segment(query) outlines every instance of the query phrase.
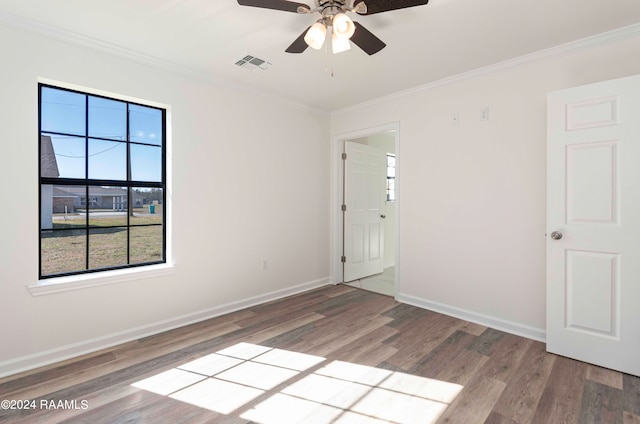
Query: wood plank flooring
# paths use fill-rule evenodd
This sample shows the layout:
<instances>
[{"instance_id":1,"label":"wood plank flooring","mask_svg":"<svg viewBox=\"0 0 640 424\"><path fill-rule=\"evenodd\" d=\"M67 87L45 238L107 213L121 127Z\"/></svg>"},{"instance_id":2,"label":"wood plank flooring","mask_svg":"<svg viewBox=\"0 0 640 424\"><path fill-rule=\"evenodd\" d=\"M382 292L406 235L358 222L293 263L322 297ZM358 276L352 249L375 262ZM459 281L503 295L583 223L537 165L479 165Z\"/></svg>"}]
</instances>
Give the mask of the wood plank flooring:
<instances>
[{"instance_id":1,"label":"wood plank flooring","mask_svg":"<svg viewBox=\"0 0 640 424\"><path fill-rule=\"evenodd\" d=\"M512 423L640 424L640 378L547 353L544 344L429 311L395 302L392 298L346 286L330 286L258 306L0 380L0 400L34 401L21 409L0 409L0 423L275 423L474 423L499 424Z\"/></svg>"}]
</instances>

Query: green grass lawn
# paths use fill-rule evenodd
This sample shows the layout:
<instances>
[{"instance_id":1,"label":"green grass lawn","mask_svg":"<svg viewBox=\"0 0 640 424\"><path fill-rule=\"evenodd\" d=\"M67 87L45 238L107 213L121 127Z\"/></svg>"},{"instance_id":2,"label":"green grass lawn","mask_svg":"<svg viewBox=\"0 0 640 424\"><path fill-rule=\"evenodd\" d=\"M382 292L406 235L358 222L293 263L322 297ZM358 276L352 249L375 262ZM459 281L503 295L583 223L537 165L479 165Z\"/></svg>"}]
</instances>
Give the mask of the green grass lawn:
<instances>
[{"instance_id":1,"label":"green grass lawn","mask_svg":"<svg viewBox=\"0 0 640 424\"><path fill-rule=\"evenodd\" d=\"M42 274L48 275L66 272L81 271L86 269L86 258L87 240L86 235L85 224L84 217L76 215L65 220L55 216L53 227L62 231L43 231L41 236ZM127 219L126 213L117 216L97 217L92 217L90 210L89 219L90 226L89 243L89 269L97 269L114 266L127 265L127 228L118 225L126 225ZM162 260L162 214L155 214L147 216L130 216L130 257L129 264L138 264Z\"/></svg>"}]
</instances>

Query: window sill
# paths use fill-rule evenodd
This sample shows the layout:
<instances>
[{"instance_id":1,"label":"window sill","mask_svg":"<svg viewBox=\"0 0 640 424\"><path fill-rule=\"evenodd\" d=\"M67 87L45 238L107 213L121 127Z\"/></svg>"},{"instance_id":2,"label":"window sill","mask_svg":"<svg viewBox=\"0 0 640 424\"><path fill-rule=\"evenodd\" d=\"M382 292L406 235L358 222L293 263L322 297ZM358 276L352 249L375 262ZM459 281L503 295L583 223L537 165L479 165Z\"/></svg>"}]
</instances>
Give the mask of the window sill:
<instances>
[{"instance_id":1,"label":"window sill","mask_svg":"<svg viewBox=\"0 0 640 424\"><path fill-rule=\"evenodd\" d=\"M28 289L33 296L37 296L81 289L92 287L160 276L172 274L175 270L175 266L171 264L161 264L121 270L108 271L92 274L86 274L79 276L64 277L41 280L36 284L27 286Z\"/></svg>"}]
</instances>

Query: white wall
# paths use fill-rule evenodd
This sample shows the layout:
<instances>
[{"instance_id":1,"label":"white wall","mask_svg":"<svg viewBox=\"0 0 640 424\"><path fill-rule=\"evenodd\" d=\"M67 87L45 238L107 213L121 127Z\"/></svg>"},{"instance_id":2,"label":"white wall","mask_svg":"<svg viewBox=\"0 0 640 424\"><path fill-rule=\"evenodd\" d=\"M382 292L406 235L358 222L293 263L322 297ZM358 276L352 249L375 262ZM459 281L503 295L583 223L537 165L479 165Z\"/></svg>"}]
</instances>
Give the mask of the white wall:
<instances>
[{"instance_id":1,"label":"white wall","mask_svg":"<svg viewBox=\"0 0 640 424\"><path fill-rule=\"evenodd\" d=\"M213 313L325 284L329 277L328 241L329 151L329 115L261 93L251 92L224 84L206 83L171 72L15 28L0 25L0 114L2 133L0 161L1 198L5 200L0 208L0 375L38 364L184 321L185 317ZM173 250L176 271L169 275L35 297L25 287L38 281L38 171L37 78L46 78L170 105L172 116L172 162ZM261 271L262 259L268 259L270 269Z\"/></svg>"},{"instance_id":2,"label":"white wall","mask_svg":"<svg viewBox=\"0 0 640 424\"><path fill-rule=\"evenodd\" d=\"M332 116L332 135L347 133L398 121L400 126L400 220L399 300L447 312L537 338L544 338L545 319L546 113L546 93L560 89L640 73L640 38L635 37L596 47L568 52L433 87L334 112ZM480 109L489 106L489 121L480 121ZM453 126L451 115L457 111L460 116L459 126Z\"/></svg>"}]
</instances>

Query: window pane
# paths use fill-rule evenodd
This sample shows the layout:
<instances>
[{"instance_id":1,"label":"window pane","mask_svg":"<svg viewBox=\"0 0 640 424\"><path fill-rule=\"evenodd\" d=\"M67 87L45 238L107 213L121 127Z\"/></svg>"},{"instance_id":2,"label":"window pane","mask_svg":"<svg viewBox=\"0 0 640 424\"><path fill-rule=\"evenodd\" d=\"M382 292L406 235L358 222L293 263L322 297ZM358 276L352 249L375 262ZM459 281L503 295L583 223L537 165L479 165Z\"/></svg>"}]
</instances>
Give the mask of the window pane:
<instances>
[{"instance_id":1,"label":"window pane","mask_svg":"<svg viewBox=\"0 0 640 424\"><path fill-rule=\"evenodd\" d=\"M98 269L107 267L118 266L127 264L127 228L117 227L119 228L98 228L90 229L89 238L89 269Z\"/></svg>"},{"instance_id":2,"label":"window pane","mask_svg":"<svg viewBox=\"0 0 640 424\"><path fill-rule=\"evenodd\" d=\"M388 178L387 181L387 201L394 201L396 200L395 189L395 178Z\"/></svg>"},{"instance_id":3,"label":"window pane","mask_svg":"<svg viewBox=\"0 0 640 424\"><path fill-rule=\"evenodd\" d=\"M163 190L159 188L133 188L133 216L131 217L130 224L135 225L162 224L163 220Z\"/></svg>"},{"instance_id":4,"label":"window pane","mask_svg":"<svg viewBox=\"0 0 640 424\"><path fill-rule=\"evenodd\" d=\"M387 177L395 177L395 167L388 167L387 170Z\"/></svg>"},{"instance_id":5,"label":"window pane","mask_svg":"<svg viewBox=\"0 0 640 424\"><path fill-rule=\"evenodd\" d=\"M41 146L41 169L42 177L65 178L85 178L85 139L80 137L62 136L47 134L42 134L40 138Z\"/></svg>"},{"instance_id":6,"label":"window pane","mask_svg":"<svg viewBox=\"0 0 640 424\"><path fill-rule=\"evenodd\" d=\"M85 270L86 252L86 230L74 229L76 230L48 231L41 231L41 275L47 275L68 272L81 271Z\"/></svg>"},{"instance_id":7,"label":"window pane","mask_svg":"<svg viewBox=\"0 0 640 424\"><path fill-rule=\"evenodd\" d=\"M395 167L395 160L396 160L395 156L391 155L387 155L387 166L391 167Z\"/></svg>"},{"instance_id":8,"label":"window pane","mask_svg":"<svg viewBox=\"0 0 640 424\"><path fill-rule=\"evenodd\" d=\"M92 137L106 138L123 141L126 141L126 103L124 102L89 96L89 136Z\"/></svg>"},{"instance_id":9,"label":"window pane","mask_svg":"<svg viewBox=\"0 0 640 424\"><path fill-rule=\"evenodd\" d=\"M130 131L130 141L148 144L161 145L163 137L162 132L162 110L136 105L129 105Z\"/></svg>"},{"instance_id":10,"label":"window pane","mask_svg":"<svg viewBox=\"0 0 640 424\"><path fill-rule=\"evenodd\" d=\"M53 228L54 217L53 216L54 208L53 185L41 185L40 190L40 222L41 230L49 230Z\"/></svg>"},{"instance_id":11,"label":"window pane","mask_svg":"<svg viewBox=\"0 0 640 424\"><path fill-rule=\"evenodd\" d=\"M89 139L89 178L97 179L126 180L126 143Z\"/></svg>"},{"instance_id":12,"label":"window pane","mask_svg":"<svg viewBox=\"0 0 640 424\"><path fill-rule=\"evenodd\" d=\"M86 132L85 124L86 112L86 95L47 87L42 87L41 96L41 131L46 132L53 132L85 136Z\"/></svg>"},{"instance_id":13,"label":"window pane","mask_svg":"<svg viewBox=\"0 0 640 424\"><path fill-rule=\"evenodd\" d=\"M77 210L80 206L80 200L85 194L85 186L80 186L41 185L41 229L60 229L82 227L86 226L86 215Z\"/></svg>"},{"instance_id":14,"label":"window pane","mask_svg":"<svg viewBox=\"0 0 640 424\"><path fill-rule=\"evenodd\" d=\"M143 227L132 227L130 237L131 248L130 255L130 260L131 264L136 264L148 262L155 262L163 260L162 253L163 238L162 231L163 226L145 226Z\"/></svg>"},{"instance_id":15,"label":"window pane","mask_svg":"<svg viewBox=\"0 0 640 424\"><path fill-rule=\"evenodd\" d=\"M127 211L128 203L127 189L123 187L93 186L89 186L89 199L88 203L89 211L89 226L104 227L127 226Z\"/></svg>"},{"instance_id":16,"label":"window pane","mask_svg":"<svg viewBox=\"0 0 640 424\"><path fill-rule=\"evenodd\" d=\"M139 181L162 182L162 151L160 146L150 146L131 144L130 146L131 164L131 181Z\"/></svg>"}]
</instances>

